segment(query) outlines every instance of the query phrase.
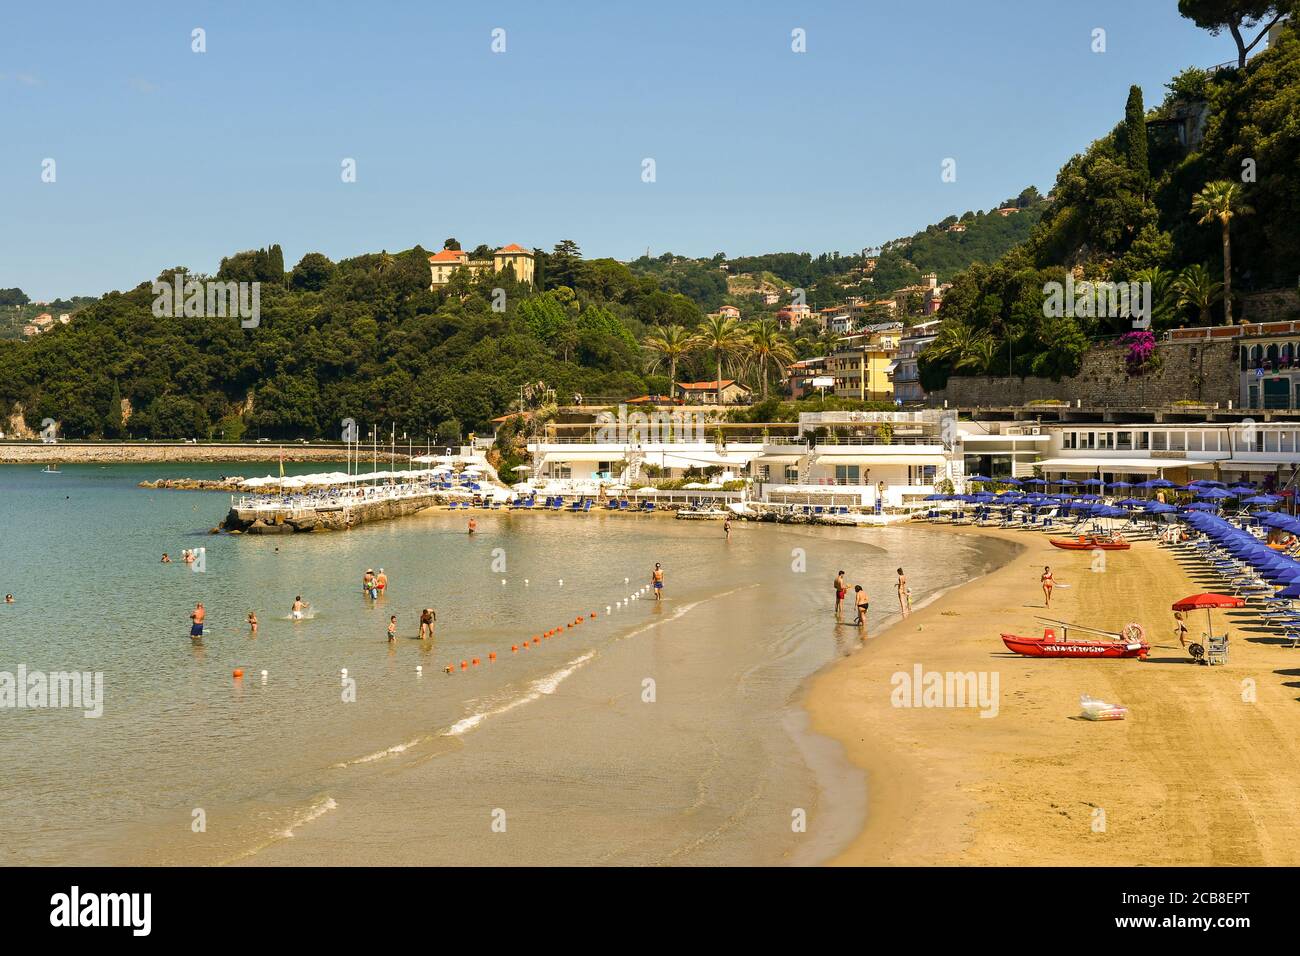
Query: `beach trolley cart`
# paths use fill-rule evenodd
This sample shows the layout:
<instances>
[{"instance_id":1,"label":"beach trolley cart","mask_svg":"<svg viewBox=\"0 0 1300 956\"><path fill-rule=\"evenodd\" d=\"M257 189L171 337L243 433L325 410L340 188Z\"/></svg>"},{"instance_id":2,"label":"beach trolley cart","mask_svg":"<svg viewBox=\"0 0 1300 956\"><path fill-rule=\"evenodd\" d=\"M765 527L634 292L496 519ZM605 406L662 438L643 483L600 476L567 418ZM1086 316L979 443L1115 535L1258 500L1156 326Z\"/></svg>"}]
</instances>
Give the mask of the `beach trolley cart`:
<instances>
[{"instance_id":1,"label":"beach trolley cart","mask_svg":"<svg viewBox=\"0 0 1300 956\"><path fill-rule=\"evenodd\" d=\"M1228 663L1228 634L1214 635L1210 613L1214 608L1240 608L1246 605L1245 599L1237 596L1208 593L1203 593L1190 596L1174 603L1171 608L1175 611L1187 611L1205 609L1207 616L1207 629L1203 639L1205 643L1192 643L1188 649L1194 661L1208 665Z\"/></svg>"}]
</instances>

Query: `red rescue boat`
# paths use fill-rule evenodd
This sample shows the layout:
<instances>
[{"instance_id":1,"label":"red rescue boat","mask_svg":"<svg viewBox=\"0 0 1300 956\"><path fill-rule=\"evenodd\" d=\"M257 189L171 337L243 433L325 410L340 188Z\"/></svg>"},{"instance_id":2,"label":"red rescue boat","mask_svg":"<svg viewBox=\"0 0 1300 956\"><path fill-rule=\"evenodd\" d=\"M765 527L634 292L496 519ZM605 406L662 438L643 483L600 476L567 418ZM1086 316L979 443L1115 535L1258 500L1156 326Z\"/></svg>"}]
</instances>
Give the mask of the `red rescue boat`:
<instances>
[{"instance_id":1,"label":"red rescue boat","mask_svg":"<svg viewBox=\"0 0 1300 956\"><path fill-rule=\"evenodd\" d=\"M1043 637L1029 637L1003 633L1001 637L1008 650L1023 656L1053 658L1129 658L1146 659L1151 648L1144 638L1144 631L1139 624L1128 624L1121 633L1112 632L1040 618L1045 623L1057 626L1044 628ZM1104 640L1071 638L1069 633L1071 629L1105 637ZM1059 636L1055 627L1061 628Z\"/></svg>"},{"instance_id":2,"label":"red rescue boat","mask_svg":"<svg viewBox=\"0 0 1300 956\"><path fill-rule=\"evenodd\" d=\"M1111 537L1094 535L1081 535L1076 538L1066 539L1053 538L1048 540L1055 547L1063 550L1084 551L1103 550L1103 551L1126 550L1131 549L1131 544L1120 536Z\"/></svg>"}]
</instances>

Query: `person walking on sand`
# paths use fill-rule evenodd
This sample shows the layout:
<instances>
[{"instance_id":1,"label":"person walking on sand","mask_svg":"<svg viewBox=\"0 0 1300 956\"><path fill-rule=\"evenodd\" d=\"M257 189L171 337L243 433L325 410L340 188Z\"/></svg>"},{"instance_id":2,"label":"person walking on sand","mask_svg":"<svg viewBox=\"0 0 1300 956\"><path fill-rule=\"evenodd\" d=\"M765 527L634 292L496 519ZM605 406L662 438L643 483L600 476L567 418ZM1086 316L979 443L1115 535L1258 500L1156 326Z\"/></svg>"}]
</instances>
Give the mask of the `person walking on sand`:
<instances>
[{"instance_id":1,"label":"person walking on sand","mask_svg":"<svg viewBox=\"0 0 1300 956\"><path fill-rule=\"evenodd\" d=\"M430 608L426 608L422 610L419 623L419 640L432 639L436 617L435 612Z\"/></svg>"},{"instance_id":2,"label":"person walking on sand","mask_svg":"<svg viewBox=\"0 0 1300 956\"><path fill-rule=\"evenodd\" d=\"M651 579L655 595L656 602L662 601L662 596L664 583L664 576L660 564L656 563L652 572Z\"/></svg>"},{"instance_id":3,"label":"person walking on sand","mask_svg":"<svg viewBox=\"0 0 1300 956\"><path fill-rule=\"evenodd\" d=\"M855 585L854 589L855 593L855 601L857 613L857 617L854 623L858 626L866 627L866 616L869 606L869 599L867 594L864 590L861 585Z\"/></svg>"},{"instance_id":4,"label":"person walking on sand","mask_svg":"<svg viewBox=\"0 0 1300 956\"><path fill-rule=\"evenodd\" d=\"M847 593L847 584L845 578L845 570L840 570L834 581L835 597L835 615L837 620L840 618L842 606Z\"/></svg>"},{"instance_id":5,"label":"person walking on sand","mask_svg":"<svg viewBox=\"0 0 1300 956\"><path fill-rule=\"evenodd\" d=\"M1045 566L1040 579L1045 598L1045 607L1050 608L1050 602L1052 591L1055 585L1053 573L1050 566Z\"/></svg>"},{"instance_id":6,"label":"person walking on sand","mask_svg":"<svg viewBox=\"0 0 1300 956\"><path fill-rule=\"evenodd\" d=\"M397 619L396 615L391 615L387 628L387 642L392 643L396 642Z\"/></svg>"},{"instance_id":7,"label":"person walking on sand","mask_svg":"<svg viewBox=\"0 0 1300 956\"><path fill-rule=\"evenodd\" d=\"M904 618L908 616L911 610L910 603L910 591L903 568L899 567L897 570L897 579L896 586L901 612Z\"/></svg>"},{"instance_id":8,"label":"person walking on sand","mask_svg":"<svg viewBox=\"0 0 1300 956\"><path fill-rule=\"evenodd\" d=\"M190 615L191 626L190 635L192 640L201 640L203 635L203 630L206 613L202 602L198 602L194 610Z\"/></svg>"},{"instance_id":9,"label":"person walking on sand","mask_svg":"<svg viewBox=\"0 0 1300 956\"><path fill-rule=\"evenodd\" d=\"M1182 648L1187 648L1187 641L1188 629L1185 623L1185 617L1182 611L1174 612L1175 622L1175 635L1178 639Z\"/></svg>"}]
</instances>

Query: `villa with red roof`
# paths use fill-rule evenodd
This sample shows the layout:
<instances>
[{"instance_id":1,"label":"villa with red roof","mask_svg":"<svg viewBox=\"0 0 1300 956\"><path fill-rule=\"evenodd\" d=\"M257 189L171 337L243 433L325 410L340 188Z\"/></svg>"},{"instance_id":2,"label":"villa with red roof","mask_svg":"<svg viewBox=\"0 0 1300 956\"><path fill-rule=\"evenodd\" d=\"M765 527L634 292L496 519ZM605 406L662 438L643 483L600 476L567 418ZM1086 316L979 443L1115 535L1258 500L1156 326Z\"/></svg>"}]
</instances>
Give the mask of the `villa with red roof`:
<instances>
[{"instance_id":1,"label":"villa with red roof","mask_svg":"<svg viewBox=\"0 0 1300 956\"><path fill-rule=\"evenodd\" d=\"M686 383L680 382L676 383L677 388L688 402L703 404L733 404L748 403L751 391L748 387L733 380L722 380L720 390L718 381Z\"/></svg>"},{"instance_id":2,"label":"villa with red roof","mask_svg":"<svg viewBox=\"0 0 1300 956\"><path fill-rule=\"evenodd\" d=\"M500 274L508 265L513 267L515 276L518 281L532 284L534 279L534 253L514 243L496 250L491 259L471 259L468 253L462 250L445 249L428 257L431 271L431 291L447 284L456 270L463 268L474 274L488 270Z\"/></svg>"}]
</instances>

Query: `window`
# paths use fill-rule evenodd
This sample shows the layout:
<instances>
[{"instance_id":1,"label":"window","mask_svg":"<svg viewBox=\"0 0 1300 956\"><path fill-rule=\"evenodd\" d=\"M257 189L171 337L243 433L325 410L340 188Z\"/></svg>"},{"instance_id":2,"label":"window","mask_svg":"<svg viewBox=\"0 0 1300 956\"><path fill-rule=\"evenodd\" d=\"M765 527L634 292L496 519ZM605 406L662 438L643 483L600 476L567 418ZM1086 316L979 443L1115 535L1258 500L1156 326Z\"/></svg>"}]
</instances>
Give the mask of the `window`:
<instances>
[{"instance_id":1,"label":"window","mask_svg":"<svg viewBox=\"0 0 1300 956\"><path fill-rule=\"evenodd\" d=\"M1074 449L1078 447L1077 442L1077 434L1071 431L1062 433L1062 449ZM1300 390L1300 384L1296 387Z\"/></svg>"},{"instance_id":2,"label":"window","mask_svg":"<svg viewBox=\"0 0 1300 956\"><path fill-rule=\"evenodd\" d=\"M1110 450L1114 448L1115 433L1111 432L1098 433L1096 448L1104 450Z\"/></svg>"},{"instance_id":3,"label":"window","mask_svg":"<svg viewBox=\"0 0 1300 956\"><path fill-rule=\"evenodd\" d=\"M1180 431L1172 431L1168 433L1169 451L1181 451L1185 450L1185 433Z\"/></svg>"},{"instance_id":4,"label":"window","mask_svg":"<svg viewBox=\"0 0 1300 956\"><path fill-rule=\"evenodd\" d=\"M1187 451L1203 451L1203 433L1199 431L1191 431L1187 433Z\"/></svg>"},{"instance_id":5,"label":"window","mask_svg":"<svg viewBox=\"0 0 1300 956\"><path fill-rule=\"evenodd\" d=\"M859 484L859 466L855 465L835 465L835 478L837 484Z\"/></svg>"},{"instance_id":6,"label":"window","mask_svg":"<svg viewBox=\"0 0 1300 956\"><path fill-rule=\"evenodd\" d=\"M1149 450L1151 433L1146 431L1136 432L1136 442L1134 447L1139 450Z\"/></svg>"},{"instance_id":7,"label":"window","mask_svg":"<svg viewBox=\"0 0 1300 956\"><path fill-rule=\"evenodd\" d=\"M786 483L798 483L798 469L796 465L786 465L784 471L784 479Z\"/></svg>"},{"instance_id":8,"label":"window","mask_svg":"<svg viewBox=\"0 0 1300 956\"><path fill-rule=\"evenodd\" d=\"M1122 431L1117 434L1116 439L1116 447L1120 450L1129 450L1133 447L1132 438L1133 432Z\"/></svg>"},{"instance_id":9,"label":"window","mask_svg":"<svg viewBox=\"0 0 1300 956\"><path fill-rule=\"evenodd\" d=\"M1168 449L1168 434L1164 431L1153 431L1151 434L1151 450L1156 451L1163 451Z\"/></svg>"}]
</instances>

